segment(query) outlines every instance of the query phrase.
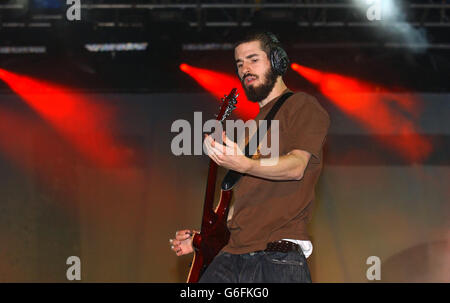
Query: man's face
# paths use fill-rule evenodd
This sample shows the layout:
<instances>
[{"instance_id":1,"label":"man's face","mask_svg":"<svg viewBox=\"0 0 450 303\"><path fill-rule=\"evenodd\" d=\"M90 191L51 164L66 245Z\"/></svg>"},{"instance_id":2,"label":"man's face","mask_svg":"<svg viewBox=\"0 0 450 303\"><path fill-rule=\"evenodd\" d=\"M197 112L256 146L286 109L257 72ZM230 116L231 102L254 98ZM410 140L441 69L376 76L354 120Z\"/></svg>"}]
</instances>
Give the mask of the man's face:
<instances>
[{"instance_id":1,"label":"man's face","mask_svg":"<svg viewBox=\"0 0 450 303\"><path fill-rule=\"evenodd\" d=\"M277 77L273 72L271 68L270 62L265 52L261 48L259 41L253 41L249 42L246 42L239 45L235 48L235 58L239 77L248 99L249 101L258 102L266 98L272 90L275 84Z\"/></svg>"}]
</instances>

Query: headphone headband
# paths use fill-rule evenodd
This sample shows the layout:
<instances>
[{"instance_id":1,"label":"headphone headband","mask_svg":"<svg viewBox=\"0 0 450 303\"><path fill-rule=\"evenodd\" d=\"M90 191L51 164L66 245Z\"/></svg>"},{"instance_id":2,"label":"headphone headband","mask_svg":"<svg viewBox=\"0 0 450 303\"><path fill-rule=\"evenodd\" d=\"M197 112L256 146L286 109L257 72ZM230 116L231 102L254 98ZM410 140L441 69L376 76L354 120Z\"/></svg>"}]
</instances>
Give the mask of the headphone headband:
<instances>
[{"instance_id":1,"label":"headphone headband","mask_svg":"<svg viewBox=\"0 0 450 303\"><path fill-rule=\"evenodd\" d=\"M271 32L265 32L266 36L269 37L269 38L273 44L280 44L280 42L276 36L277 35L275 35Z\"/></svg>"}]
</instances>

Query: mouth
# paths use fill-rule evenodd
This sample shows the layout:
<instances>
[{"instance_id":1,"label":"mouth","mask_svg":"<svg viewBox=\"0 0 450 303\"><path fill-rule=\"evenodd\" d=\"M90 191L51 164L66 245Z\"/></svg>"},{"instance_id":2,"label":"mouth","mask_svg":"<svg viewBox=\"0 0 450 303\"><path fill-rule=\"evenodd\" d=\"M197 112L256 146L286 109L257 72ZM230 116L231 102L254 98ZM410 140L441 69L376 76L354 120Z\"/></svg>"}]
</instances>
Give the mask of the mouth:
<instances>
[{"instance_id":1,"label":"mouth","mask_svg":"<svg viewBox=\"0 0 450 303\"><path fill-rule=\"evenodd\" d=\"M246 85L249 85L253 83L257 79L256 76L254 76L250 75L246 77L245 80Z\"/></svg>"}]
</instances>

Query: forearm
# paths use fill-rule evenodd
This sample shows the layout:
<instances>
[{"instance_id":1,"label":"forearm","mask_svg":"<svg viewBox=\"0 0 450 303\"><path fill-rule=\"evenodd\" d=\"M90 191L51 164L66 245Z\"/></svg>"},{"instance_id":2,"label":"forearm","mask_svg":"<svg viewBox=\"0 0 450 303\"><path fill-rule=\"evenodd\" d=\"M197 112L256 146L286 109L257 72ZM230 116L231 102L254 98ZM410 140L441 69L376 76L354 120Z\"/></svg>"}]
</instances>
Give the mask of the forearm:
<instances>
[{"instance_id":1,"label":"forearm","mask_svg":"<svg viewBox=\"0 0 450 303\"><path fill-rule=\"evenodd\" d=\"M215 141L209 136L205 137L204 143L208 152L208 155L215 163L228 169L271 180L301 180L305 169L311 156L309 152L297 149L292 150L287 154L277 158L273 158L256 160L247 158L240 150L236 143L229 140L224 133L223 138L226 145L219 144L216 146Z\"/></svg>"},{"instance_id":2,"label":"forearm","mask_svg":"<svg viewBox=\"0 0 450 303\"><path fill-rule=\"evenodd\" d=\"M277 158L277 159L264 160L258 159L260 160L249 159L249 164L247 169L245 172L250 175L272 180L301 180L310 157L310 153L299 151L293 151L285 155Z\"/></svg>"}]
</instances>

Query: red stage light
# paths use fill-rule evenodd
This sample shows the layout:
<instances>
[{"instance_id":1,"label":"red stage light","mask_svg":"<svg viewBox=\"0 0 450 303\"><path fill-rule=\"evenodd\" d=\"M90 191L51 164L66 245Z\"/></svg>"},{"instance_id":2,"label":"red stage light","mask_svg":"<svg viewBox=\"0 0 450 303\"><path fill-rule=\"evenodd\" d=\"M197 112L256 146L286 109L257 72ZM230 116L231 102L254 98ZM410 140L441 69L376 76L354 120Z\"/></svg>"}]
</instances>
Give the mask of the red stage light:
<instances>
[{"instance_id":1,"label":"red stage light","mask_svg":"<svg viewBox=\"0 0 450 303\"><path fill-rule=\"evenodd\" d=\"M237 88L239 94L237 107L235 111L237 115L241 117L244 120L252 119L259 113L259 104L248 101L243 90L240 82L236 76L230 76L230 75L196 67L183 63L179 65L181 70L190 76L209 92L213 94L217 99L223 98L224 95L229 93L232 87Z\"/></svg>"},{"instance_id":2,"label":"red stage light","mask_svg":"<svg viewBox=\"0 0 450 303\"><path fill-rule=\"evenodd\" d=\"M292 63L291 68L311 82L317 85L319 89L326 97L337 105L342 110L356 119L378 136L381 141L388 145L405 157L413 161L420 161L429 155L432 149L430 142L418 134L418 130L413 121L402 113L396 108L392 107L391 103L395 102L397 106L401 108L414 118L418 116L421 103L409 94L393 94L388 89L356 79L336 74L323 72L310 68L302 66L296 63ZM400 135L400 139L390 136L382 136L393 134Z\"/></svg>"},{"instance_id":3,"label":"red stage light","mask_svg":"<svg viewBox=\"0 0 450 303\"><path fill-rule=\"evenodd\" d=\"M183 63L181 64L180 65L180 69L185 72L187 72L188 68L189 68L187 64Z\"/></svg>"},{"instance_id":4,"label":"red stage light","mask_svg":"<svg viewBox=\"0 0 450 303\"><path fill-rule=\"evenodd\" d=\"M0 69L0 78L31 107L54 126L59 131L81 152L97 165L103 167L125 166L128 159L128 150L116 142L108 129L111 125L111 114L105 107L100 105L78 93L72 92L65 88L4 70Z\"/></svg>"}]
</instances>

